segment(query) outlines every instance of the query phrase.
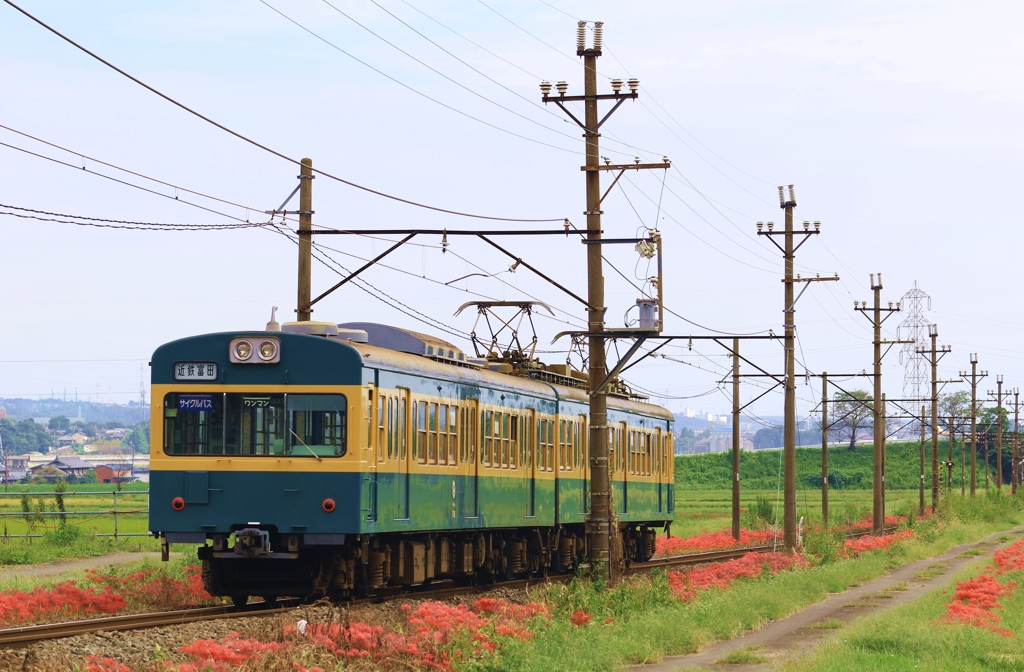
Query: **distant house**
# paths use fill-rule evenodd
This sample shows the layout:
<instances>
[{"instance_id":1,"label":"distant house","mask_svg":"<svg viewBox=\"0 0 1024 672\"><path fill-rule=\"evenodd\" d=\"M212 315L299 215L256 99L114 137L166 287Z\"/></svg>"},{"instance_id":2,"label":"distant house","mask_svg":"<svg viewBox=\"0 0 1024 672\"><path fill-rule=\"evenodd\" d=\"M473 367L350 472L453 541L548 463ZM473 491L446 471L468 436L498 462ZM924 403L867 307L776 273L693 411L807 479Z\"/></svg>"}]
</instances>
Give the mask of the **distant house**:
<instances>
[{"instance_id":1,"label":"distant house","mask_svg":"<svg viewBox=\"0 0 1024 672\"><path fill-rule=\"evenodd\" d=\"M27 469L29 459L29 455L11 455L7 457L6 463L6 467L11 470L19 469L23 471Z\"/></svg>"},{"instance_id":2,"label":"distant house","mask_svg":"<svg viewBox=\"0 0 1024 672\"><path fill-rule=\"evenodd\" d=\"M22 480L27 475L27 470L23 468L19 469L12 468L8 468L4 470L0 470L0 483L13 483Z\"/></svg>"},{"instance_id":3,"label":"distant house","mask_svg":"<svg viewBox=\"0 0 1024 672\"><path fill-rule=\"evenodd\" d=\"M129 482L133 480L133 465L129 464L104 464L96 467L95 472L98 481L105 484L123 482Z\"/></svg>"},{"instance_id":4,"label":"distant house","mask_svg":"<svg viewBox=\"0 0 1024 672\"><path fill-rule=\"evenodd\" d=\"M77 477L84 476L93 470L93 465L75 456L61 456L49 462L35 467L30 470L33 476L34 475L51 467L64 475L69 475Z\"/></svg>"},{"instance_id":5,"label":"distant house","mask_svg":"<svg viewBox=\"0 0 1024 672\"><path fill-rule=\"evenodd\" d=\"M72 434L59 437L57 442L63 445L84 445L89 439L89 437L79 432L76 432Z\"/></svg>"}]
</instances>

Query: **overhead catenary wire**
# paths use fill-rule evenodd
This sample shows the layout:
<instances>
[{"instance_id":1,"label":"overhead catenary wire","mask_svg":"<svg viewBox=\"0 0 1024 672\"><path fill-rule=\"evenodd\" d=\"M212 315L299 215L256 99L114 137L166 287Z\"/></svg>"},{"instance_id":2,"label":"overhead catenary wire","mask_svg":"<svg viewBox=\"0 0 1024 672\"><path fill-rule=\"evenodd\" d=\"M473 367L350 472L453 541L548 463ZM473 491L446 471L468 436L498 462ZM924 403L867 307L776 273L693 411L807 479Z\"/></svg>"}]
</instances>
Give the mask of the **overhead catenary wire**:
<instances>
[{"instance_id":1,"label":"overhead catenary wire","mask_svg":"<svg viewBox=\"0 0 1024 672\"><path fill-rule=\"evenodd\" d=\"M146 222L123 220L114 220L50 212L9 205L0 203L1 208L36 214L32 215L9 212L0 212L0 215L4 215L37 220L73 224L81 226L91 226L101 228L109 228L131 230L199 231L204 230L218 230L252 228L264 226L264 223L206 224L191 224ZM35 216L40 214L53 216L49 217Z\"/></svg>"},{"instance_id":2,"label":"overhead catenary wire","mask_svg":"<svg viewBox=\"0 0 1024 672\"><path fill-rule=\"evenodd\" d=\"M123 76L189 113L226 132L264 151L301 167L301 162L244 135L204 115L142 81L81 45L25 10L10 0L2 0L6 3L57 36ZM564 217L536 219L501 217L464 212L430 205L404 198L365 186L317 168L315 172L329 179L378 196L428 210L459 216L496 221L529 222L549 222L562 221Z\"/></svg>"}]
</instances>

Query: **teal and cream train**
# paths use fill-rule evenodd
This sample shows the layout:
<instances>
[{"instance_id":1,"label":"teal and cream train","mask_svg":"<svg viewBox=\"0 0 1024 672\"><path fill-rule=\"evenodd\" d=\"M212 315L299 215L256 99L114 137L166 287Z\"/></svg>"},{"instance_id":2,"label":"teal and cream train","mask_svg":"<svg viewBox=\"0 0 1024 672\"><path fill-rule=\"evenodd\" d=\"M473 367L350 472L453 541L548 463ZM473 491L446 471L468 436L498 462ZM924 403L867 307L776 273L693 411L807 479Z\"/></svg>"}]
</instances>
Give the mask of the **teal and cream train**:
<instances>
[{"instance_id":1,"label":"teal and cream train","mask_svg":"<svg viewBox=\"0 0 1024 672\"><path fill-rule=\"evenodd\" d=\"M151 531L162 539L166 555L171 544L198 544L207 591L242 601L251 596L330 594L339 597L441 579L481 581L567 569L586 558L585 525L589 496L587 391L583 382L566 370L536 364L526 371L467 357L454 346L426 335L377 324L295 323L278 330L207 334L178 340L159 347L152 357ZM623 539L620 561L645 560L653 553L655 528L668 527L673 513L673 438L671 413L636 397L611 396L608 414L613 507Z\"/></svg>"}]
</instances>

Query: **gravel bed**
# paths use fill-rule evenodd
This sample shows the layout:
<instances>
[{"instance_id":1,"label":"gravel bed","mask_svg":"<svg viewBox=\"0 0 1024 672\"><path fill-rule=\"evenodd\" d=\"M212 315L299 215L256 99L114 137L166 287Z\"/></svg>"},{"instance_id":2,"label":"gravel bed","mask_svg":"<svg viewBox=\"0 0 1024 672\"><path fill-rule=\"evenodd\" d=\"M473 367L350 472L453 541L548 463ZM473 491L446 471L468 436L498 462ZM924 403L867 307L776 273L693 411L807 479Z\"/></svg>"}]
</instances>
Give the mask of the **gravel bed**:
<instances>
[{"instance_id":1,"label":"gravel bed","mask_svg":"<svg viewBox=\"0 0 1024 672\"><path fill-rule=\"evenodd\" d=\"M40 642L24 649L0 651L0 671L37 672L62 672L80 669L89 655L114 658L135 670L148 670L157 659L175 664L194 661L179 650L199 639L218 640L235 631L245 638L255 638L264 642L281 641L283 626L303 620L312 623L359 621L392 629L406 623L407 612L400 607L405 604L417 605L427 599L406 598L377 604L361 604L351 607L323 602L305 606L279 614L211 620L172 626L126 631L113 631ZM513 603L529 602L529 592L523 589L497 588L484 593L454 597L445 601L453 604L470 603L484 597L503 599Z\"/></svg>"}]
</instances>

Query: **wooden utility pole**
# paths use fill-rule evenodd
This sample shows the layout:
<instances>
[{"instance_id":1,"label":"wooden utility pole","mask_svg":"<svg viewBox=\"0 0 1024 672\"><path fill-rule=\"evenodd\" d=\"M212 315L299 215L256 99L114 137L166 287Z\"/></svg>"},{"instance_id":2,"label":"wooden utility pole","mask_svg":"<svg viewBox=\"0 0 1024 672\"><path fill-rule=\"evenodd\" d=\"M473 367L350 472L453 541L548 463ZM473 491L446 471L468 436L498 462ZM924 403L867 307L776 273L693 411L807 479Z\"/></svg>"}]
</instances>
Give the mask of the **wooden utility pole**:
<instances>
[{"instance_id":1,"label":"wooden utility pole","mask_svg":"<svg viewBox=\"0 0 1024 672\"><path fill-rule=\"evenodd\" d=\"M873 420L873 534L881 534L884 528L885 508L885 491L884 474L886 429L885 420L885 405L882 392L882 346L913 341L884 341L881 336L881 324L895 312L899 312L901 308L900 304L888 303L888 309L881 306L882 274L870 274L873 297L873 306L869 309L865 302L855 303L855 309L869 317L873 327L873 376L874 386L872 406Z\"/></svg>"},{"instance_id":2,"label":"wooden utility pole","mask_svg":"<svg viewBox=\"0 0 1024 672\"><path fill-rule=\"evenodd\" d=\"M965 474L966 452L966 424L962 422L961 429L961 496L964 497L966 493L965 490Z\"/></svg>"},{"instance_id":3,"label":"wooden utility pole","mask_svg":"<svg viewBox=\"0 0 1024 672\"><path fill-rule=\"evenodd\" d=\"M878 284L874 282L874 274L871 275L873 295L873 379L873 468L873 532L881 535L884 525L884 506L883 502L884 484L883 475L884 463L883 450L885 439L885 429L883 420L881 358L881 305L880 292L882 288L881 277L879 272Z\"/></svg>"},{"instance_id":4,"label":"wooden utility pole","mask_svg":"<svg viewBox=\"0 0 1024 672\"><path fill-rule=\"evenodd\" d=\"M983 437L983 458L985 465L985 486L986 492L989 488L990 473L988 451L988 433L986 432Z\"/></svg>"},{"instance_id":5,"label":"wooden utility pole","mask_svg":"<svg viewBox=\"0 0 1024 672\"><path fill-rule=\"evenodd\" d=\"M786 550L794 550L798 544L797 531L796 465L796 382L795 359L795 321L793 211L796 206L795 193L791 184L789 190L789 200L784 201L782 205L785 211L784 264L784 334L785 368L784 421L784 542Z\"/></svg>"},{"instance_id":6,"label":"wooden utility pole","mask_svg":"<svg viewBox=\"0 0 1024 672\"><path fill-rule=\"evenodd\" d=\"M741 443L740 420L740 378L739 339L733 339L733 424L732 431L733 443L732 466L732 533L735 540L740 540L740 461Z\"/></svg>"},{"instance_id":7,"label":"wooden utility pole","mask_svg":"<svg viewBox=\"0 0 1024 672\"><path fill-rule=\"evenodd\" d=\"M793 210L797 205L795 197L794 185L788 185L788 199L783 186L778 186L780 206L785 212L785 223L783 232L774 232L774 222L767 222L767 231L763 231L763 222L757 222L758 236L765 235L784 255L784 313L785 391L783 459L784 467L784 543L787 550L794 550L798 544L797 531L796 456L796 382L795 359L795 305L800 296L794 296L795 284L839 280L838 274L833 277L800 278L794 275L795 252L811 235L820 233L820 222L815 221L813 231L809 221L803 221L803 232L795 232L793 224ZM779 235L784 236L784 243L780 246L773 238ZM804 235L799 244L794 245L794 235Z\"/></svg>"},{"instance_id":8,"label":"wooden utility pole","mask_svg":"<svg viewBox=\"0 0 1024 672\"><path fill-rule=\"evenodd\" d=\"M997 405L997 431L995 439L996 457L996 470L997 490L1001 493L1003 481L1002 458L1003 408L1003 375L997 375L997 390L995 394ZM989 390L989 395L992 396L993 392Z\"/></svg>"},{"instance_id":9,"label":"wooden utility pole","mask_svg":"<svg viewBox=\"0 0 1024 672\"><path fill-rule=\"evenodd\" d=\"M971 406L970 410L971 428L971 462L970 485L970 496L975 498L976 492L977 424L977 415L978 411L977 400L977 389L978 381L987 376L987 371L983 371L979 374L977 367L978 362L977 353L970 353L971 371L969 380L971 387ZM961 371L960 376L966 380L969 376L965 371Z\"/></svg>"},{"instance_id":10,"label":"wooden utility pole","mask_svg":"<svg viewBox=\"0 0 1024 672\"><path fill-rule=\"evenodd\" d=\"M822 510L823 528L827 530L829 525L828 445L829 432L828 409L828 387L827 372L822 372L822 412L821 419L822 441L822 460L821 464L822 488Z\"/></svg>"},{"instance_id":11,"label":"wooden utility pole","mask_svg":"<svg viewBox=\"0 0 1024 672\"><path fill-rule=\"evenodd\" d=\"M597 389L605 377L607 370L605 359L605 338L590 336L588 345L590 401L589 416L590 426L589 439L591 455L591 504L588 528L589 545L592 561L608 581L612 579L609 553L613 535L617 538L617 530L613 530L609 505L607 403L607 391ZM584 60L584 112L586 155L586 209L588 241L587 250L588 272L588 330L594 334L604 332L605 307L602 247L598 242L601 237L600 185L599 152L597 85L597 61L601 46L598 42L593 49L579 49L578 54Z\"/></svg>"},{"instance_id":12,"label":"wooden utility pole","mask_svg":"<svg viewBox=\"0 0 1024 672\"><path fill-rule=\"evenodd\" d=\"M949 423L948 464L952 466L955 440L954 416L950 416ZM947 466L947 496L951 491L951 484L952 470L951 466Z\"/></svg>"},{"instance_id":13,"label":"wooden utility pole","mask_svg":"<svg viewBox=\"0 0 1024 672\"><path fill-rule=\"evenodd\" d=\"M297 321L310 321L312 310L310 306L311 298L312 238L310 234L300 235L298 243L298 266ZM314 178L311 159L305 158L301 160L299 197L300 195L299 231L312 231L312 182Z\"/></svg>"},{"instance_id":14,"label":"wooden utility pole","mask_svg":"<svg viewBox=\"0 0 1024 672\"><path fill-rule=\"evenodd\" d=\"M670 165L666 156L659 164L643 164L638 157L634 164L616 165L600 165L599 143L600 137L599 129L624 101L637 99L639 82L635 77L628 80L628 92L622 91L622 79L611 80L612 94L599 94L597 90L597 58L602 55L603 22L593 22L593 44L589 49L586 45L587 21L579 21L577 28L577 55L583 58L584 76L584 96L566 96L568 85L563 80L556 83L557 94L551 95L552 84L541 82L542 101L556 103L585 133L585 165L580 168L585 172L586 190L587 251L589 392L590 504L587 520L588 551L594 573L610 582L613 578L610 551L613 544L619 545L619 531L611 512L608 458L607 384L605 305L602 247L600 172L606 170L619 172L613 185L626 170L667 169ZM661 331L664 316L659 312L654 330L623 330L619 333L641 338ZM583 102L585 119L581 122L564 104L569 102ZM599 117L598 104L600 100L614 100L616 105L603 117Z\"/></svg>"},{"instance_id":15,"label":"wooden utility pole","mask_svg":"<svg viewBox=\"0 0 1024 672\"><path fill-rule=\"evenodd\" d=\"M919 507L920 515L924 516L925 508L925 446L926 426L925 417L926 407L922 404L921 411L920 463L920 498Z\"/></svg>"},{"instance_id":16,"label":"wooden utility pole","mask_svg":"<svg viewBox=\"0 0 1024 672\"><path fill-rule=\"evenodd\" d=\"M1011 464L1012 464L1011 477L1011 494L1016 494L1019 477L1018 456L1019 433L1018 429L1019 415L1019 388L1014 388L1013 392L1014 396L1014 415L1013 438Z\"/></svg>"},{"instance_id":17,"label":"wooden utility pole","mask_svg":"<svg viewBox=\"0 0 1024 672\"><path fill-rule=\"evenodd\" d=\"M928 326L931 340L931 347L929 351L923 348L916 348L917 354L929 354L931 359L932 378L931 385L932 389L931 398L932 459L932 509L933 515L937 509L939 496L938 425L938 386L937 365L942 356L951 351L950 346L943 346L940 350L937 346L938 330L937 325L933 324Z\"/></svg>"}]
</instances>

